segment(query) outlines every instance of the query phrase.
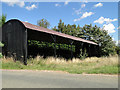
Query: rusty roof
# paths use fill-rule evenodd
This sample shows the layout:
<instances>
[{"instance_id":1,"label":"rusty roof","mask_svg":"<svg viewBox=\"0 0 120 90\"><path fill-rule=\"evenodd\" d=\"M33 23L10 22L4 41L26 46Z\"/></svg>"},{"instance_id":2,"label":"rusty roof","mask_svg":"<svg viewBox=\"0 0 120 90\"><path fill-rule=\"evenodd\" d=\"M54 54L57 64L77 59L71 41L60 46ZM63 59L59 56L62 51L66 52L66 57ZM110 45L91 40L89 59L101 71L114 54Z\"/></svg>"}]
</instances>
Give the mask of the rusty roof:
<instances>
[{"instance_id":1,"label":"rusty roof","mask_svg":"<svg viewBox=\"0 0 120 90\"><path fill-rule=\"evenodd\" d=\"M91 44L98 45L98 44L92 41L87 40L80 38L69 35L59 32L52 30L42 27L35 25L32 24L27 22L23 22L19 20L15 19L11 19L13 20L8 20L10 21L15 20L21 22L26 28L31 29L33 30L42 32L54 35L62 37L73 40L78 41L79 41Z\"/></svg>"},{"instance_id":2,"label":"rusty roof","mask_svg":"<svg viewBox=\"0 0 120 90\"><path fill-rule=\"evenodd\" d=\"M98 44L92 41L87 40L80 38L69 35L59 32L52 30L42 27L35 25L32 24L27 22L23 22L21 21L24 25L25 27L30 29L42 32L48 33L54 35L55 35L66 38L71 39L77 41L79 41L91 44L98 45Z\"/></svg>"}]
</instances>

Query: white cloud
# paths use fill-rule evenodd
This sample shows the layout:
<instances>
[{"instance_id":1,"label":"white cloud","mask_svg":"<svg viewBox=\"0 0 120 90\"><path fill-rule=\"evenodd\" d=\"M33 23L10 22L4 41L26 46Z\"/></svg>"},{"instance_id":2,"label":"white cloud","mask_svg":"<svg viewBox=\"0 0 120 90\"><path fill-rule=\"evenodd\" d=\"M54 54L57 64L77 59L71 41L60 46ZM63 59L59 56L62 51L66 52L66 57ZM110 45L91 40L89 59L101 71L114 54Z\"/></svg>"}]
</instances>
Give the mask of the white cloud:
<instances>
[{"instance_id":1,"label":"white cloud","mask_svg":"<svg viewBox=\"0 0 120 90\"><path fill-rule=\"evenodd\" d=\"M108 23L113 22L118 20L116 19L115 19L105 18L104 21Z\"/></svg>"},{"instance_id":2,"label":"white cloud","mask_svg":"<svg viewBox=\"0 0 120 90\"><path fill-rule=\"evenodd\" d=\"M18 5L20 7L24 7L25 5L24 1L16 0L13 1L9 0L0 0L3 2L9 5L10 6Z\"/></svg>"},{"instance_id":3,"label":"white cloud","mask_svg":"<svg viewBox=\"0 0 120 90\"><path fill-rule=\"evenodd\" d=\"M96 23L103 24L104 22L109 23L116 21L117 21L117 19L113 19L101 17L99 19L94 21L94 23Z\"/></svg>"},{"instance_id":4,"label":"white cloud","mask_svg":"<svg viewBox=\"0 0 120 90\"><path fill-rule=\"evenodd\" d=\"M59 4L55 4L56 7L62 6Z\"/></svg>"},{"instance_id":5,"label":"white cloud","mask_svg":"<svg viewBox=\"0 0 120 90\"><path fill-rule=\"evenodd\" d=\"M75 10L75 8L71 8L74 10Z\"/></svg>"},{"instance_id":6,"label":"white cloud","mask_svg":"<svg viewBox=\"0 0 120 90\"><path fill-rule=\"evenodd\" d=\"M115 26L111 23L107 24L104 24L103 27L104 30L108 31L108 33L114 33L115 31Z\"/></svg>"},{"instance_id":7,"label":"white cloud","mask_svg":"<svg viewBox=\"0 0 120 90\"><path fill-rule=\"evenodd\" d=\"M94 23L96 23L103 24L104 22L104 17L100 17L99 19L94 21Z\"/></svg>"},{"instance_id":8,"label":"white cloud","mask_svg":"<svg viewBox=\"0 0 120 90\"><path fill-rule=\"evenodd\" d=\"M85 4L83 4L82 3L81 8L83 8L87 5Z\"/></svg>"},{"instance_id":9,"label":"white cloud","mask_svg":"<svg viewBox=\"0 0 120 90\"><path fill-rule=\"evenodd\" d=\"M71 0L66 0L64 4L64 5L68 5L68 4L70 1Z\"/></svg>"},{"instance_id":10,"label":"white cloud","mask_svg":"<svg viewBox=\"0 0 120 90\"><path fill-rule=\"evenodd\" d=\"M73 9L76 15L77 14L78 15L82 13L81 11L83 7L84 8L86 5L87 4L82 4L80 9L77 10L76 11L74 7Z\"/></svg>"},{"instance_id":11,"label":"white cloud","mask_svg":"<svg viewBox=\"0 0 120 90\"><path fill-rule=\"evenodd\" d=\"M93 12L87 12L83 13L83 14L80 18L76 19L74 19L74 22L79 21L84 18L85 18L94 14Z\"/></svg>"},{"instance_id":12,"label":"white cloud","mask_svg":"<svg viewBox=\"0 0 120 90\"><path fill-rule=\"evenodd\" d=\"M77 15L81 14L81 8L77 10L75 10L75 12Z\"/></svg>"},{"instance_id":13,"label":"white cloud","mask_svg":"<svg viewBox=\"0 0 120 90\"><path fill-rule=\"evenodd\" d=\"M117 46L120 46L120 40L117 40L116 43Z\"/></svg>"},{"instance_id":14,"label":"white cloud","mask_svg":"<svg viewBox=\"0 0 120 90\"><path fill-rule=\"evenodd\" d=\"M94 14L93 12L87 12L83 13L82 17L81 18L81 19L85 18Z\"/></svg>"},{"instance_id":15,"label":"white cloud","mask_svg":"<svg viewBox=\"0 0 120 90\"><path fill-rule=\"evenodd\" d=\"M99 4L95 4L94 7L102 7L104 5L101 3L97 3Z\"/></svg>"},{"instance_id":16,"label":"white cloud","mask_svg":"<svg viewBox=\"0 0 120 90\"><path fill-rule=\"evenodd\" d=\"M31 10L35 8L36 8L38 7L34 4L30 5L32 6L26 6L27 11L28 10Z\"/></svg>"},{"instance_id":17,"label":"white cloud","mask_svg":"<svg viewBox=\"0 0 120 90\"><path fill-rule=\"evenodd\" d=\"M88 3L88 1L86 0L82 1L85 3Z\"/></svg>"},{"instance_id":18,"label":"white cloud","mask_svg":"<svg viewBox=\"0 0 120 90\"><path fill-rule=\"evenodd\" d=\"M116 39L112 38L113 41Z\"/></svg>"}]
</instances>

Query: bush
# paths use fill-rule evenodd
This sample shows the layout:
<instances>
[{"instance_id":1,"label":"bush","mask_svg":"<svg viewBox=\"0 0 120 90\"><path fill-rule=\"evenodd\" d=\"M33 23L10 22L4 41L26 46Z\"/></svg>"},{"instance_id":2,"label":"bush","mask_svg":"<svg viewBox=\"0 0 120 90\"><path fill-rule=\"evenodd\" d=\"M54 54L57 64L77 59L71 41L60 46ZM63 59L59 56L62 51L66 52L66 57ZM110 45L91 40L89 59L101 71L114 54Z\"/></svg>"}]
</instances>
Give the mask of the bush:
<instances>
[{"instance_id":1,"label":"bush","mask_svg":"<svg viewBox=\"0 0 120 90\"><path fill-rule=\"evenodd\" d=\"M3 47L4 45L4 43L3 45L0 41L0 47ZM1 59L3 55L1 54L3 53L0 53L0 57Z\"/></svg>"},{"instance_id":2,"label":"bush","mask_svg":"<svg viewBox=\"0 0 120 90\"><path fill-rule=\"evenodd\" d=\"M1 59L3 55L1 54L3 53L0 53L0 57Z\"/></svg>"},{"instance_id":3,"label":"bush","mask_svg":"<svg viewBox=\"0 0 120 90\"><path fill-rule=\"evenodd\" d=\"M0 47L3 47L4 45L4 43L3 45L0 41Z\"/></svg>"}]
</instances>

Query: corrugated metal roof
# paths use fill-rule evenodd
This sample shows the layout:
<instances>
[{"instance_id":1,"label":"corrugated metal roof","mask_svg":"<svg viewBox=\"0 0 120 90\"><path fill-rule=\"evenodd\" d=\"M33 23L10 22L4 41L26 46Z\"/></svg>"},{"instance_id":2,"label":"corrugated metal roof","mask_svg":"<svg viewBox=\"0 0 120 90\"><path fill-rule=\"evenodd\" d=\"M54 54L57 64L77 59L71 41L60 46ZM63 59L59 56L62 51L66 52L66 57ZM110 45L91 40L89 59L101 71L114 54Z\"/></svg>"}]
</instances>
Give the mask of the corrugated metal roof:
<instances>
[{"instance_id":1,"label":"corrugated metal roof","mask_svg":"<svg viewBox=\"0 0 120 90\"><path fill-rule=\"evenodd\" d=\"M38 31L47 33L55 35L66 38L71 39L77 41L79 41L91 44L98 45L97 43L87 40L85 40L81 38L76 37L62 33L52 30L45 28L35 25L31 24L27 22L23 22L21 21L24 25L25 27L30 29Z\"/></svg>"}]
</instances>

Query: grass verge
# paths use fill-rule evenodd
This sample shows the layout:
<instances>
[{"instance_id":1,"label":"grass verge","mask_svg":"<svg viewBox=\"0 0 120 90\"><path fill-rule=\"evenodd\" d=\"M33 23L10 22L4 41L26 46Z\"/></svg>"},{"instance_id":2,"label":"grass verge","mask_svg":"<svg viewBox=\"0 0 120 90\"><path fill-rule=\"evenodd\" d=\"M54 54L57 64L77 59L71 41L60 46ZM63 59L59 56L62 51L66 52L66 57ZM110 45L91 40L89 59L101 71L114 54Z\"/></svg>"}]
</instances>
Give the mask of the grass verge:
<instances>
[{"instance_id":1,"label":"grass verge","mask_svg":"<svg viewBox=\"0 0 120 90\"><path fill-rule=\"evenodd\" d=\"M37 57L33 59L34 58L28 59L28 65L26 66L22 64L22 63L18 61L14 62L12 58L2 58L1 60L2 65L2 69L15 69L22 70L20 69L34 70L48 70L61 71L65 71L70 73L83 74L83 73L86 74L118 74L118 56L107 57L103 57L99 58L95 57L87 58L83 60L77 59L70 60L66 61L66 60L62 58L58 58L56 59L52 57L49 57L45 59L41 58L43 57L37 56Z\"/></svg>"}]
</instances>

